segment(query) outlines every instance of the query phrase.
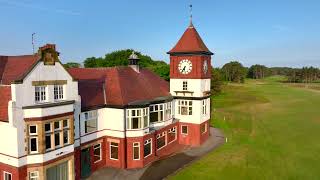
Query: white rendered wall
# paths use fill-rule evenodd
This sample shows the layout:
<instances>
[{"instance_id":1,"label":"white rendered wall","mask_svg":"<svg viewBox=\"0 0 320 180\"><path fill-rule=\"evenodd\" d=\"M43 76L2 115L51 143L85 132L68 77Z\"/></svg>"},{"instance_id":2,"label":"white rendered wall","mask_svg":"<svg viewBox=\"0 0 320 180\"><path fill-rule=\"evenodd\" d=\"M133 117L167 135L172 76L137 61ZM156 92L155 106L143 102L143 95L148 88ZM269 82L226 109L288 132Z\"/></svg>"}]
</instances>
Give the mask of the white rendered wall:
<instances>
[{"instance_id":1,"label":"white rendered wall","mask_svg":"<svg viewBox=\"0 0 320 180\"><path fill-rule=\"evenodd\" d=\"M125 123L125 110L123 109L109 108L100 108L102 109L98 109L98 116L97 125L98 127L96 132L92 133L85 134L85 121L84 112L81 113L81 124L80 122L81 130L81 144L104 136L109 136L121 138L124 138L125 126L124 121Z\"/></svg>"},{"instance_id":2,"label":"white rendered wall","mask_svg":"<svg viewBox=\"0 0 320 180\"><path fill-rule=\"evenodd\" d=\"M183 93L180 93L177 95L175 91L183 91L183 81L187 81L188 86L187 91L193 91L193 95L189 94L190 93L185 93L185 96L192 97L203 97L203 92L210 91L210 86L211 82L210 79L170 79L170 92L173 96L179 96L183 96Z\"/></svg>"}]
</instances>

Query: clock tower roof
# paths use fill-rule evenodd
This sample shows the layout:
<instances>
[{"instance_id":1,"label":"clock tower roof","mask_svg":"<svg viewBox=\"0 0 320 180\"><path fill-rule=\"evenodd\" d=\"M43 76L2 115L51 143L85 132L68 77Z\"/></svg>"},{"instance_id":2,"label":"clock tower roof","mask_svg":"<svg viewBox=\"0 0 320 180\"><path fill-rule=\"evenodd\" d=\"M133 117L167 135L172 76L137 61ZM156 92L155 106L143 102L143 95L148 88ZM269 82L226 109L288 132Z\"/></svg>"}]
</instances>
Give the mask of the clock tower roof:
<instances>
[{"instance_id":1,"label":"clock tower roof","mask_svg":"<svg viewBox=\"0 0 320 180\"><path fill-rule=\"evenodd\" d=\"M213 55L213 54L206 46L195 28L191 22L188 28L187 28L178 42L169 52L166 52L171 55L184 54L200 54Z\"/></svg>"}]
</instances>

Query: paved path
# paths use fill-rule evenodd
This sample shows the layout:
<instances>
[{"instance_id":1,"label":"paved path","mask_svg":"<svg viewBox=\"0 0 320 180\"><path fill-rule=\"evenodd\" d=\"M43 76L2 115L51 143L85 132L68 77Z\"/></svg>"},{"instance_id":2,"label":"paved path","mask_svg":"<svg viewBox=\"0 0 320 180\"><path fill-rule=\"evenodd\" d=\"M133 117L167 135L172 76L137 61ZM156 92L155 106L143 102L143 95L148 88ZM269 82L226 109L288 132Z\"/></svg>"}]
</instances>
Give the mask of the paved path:
<instances>
[{"instance_id":1,"label":"paved path","mask_svg":"<svg viewBox=\"0 0 320 180\"><path fill-rule=\"evenodd\" d=\"M160 180L172 174L206 154L224 143L225 139L223 135L219 129L213 128L211 126L210 131L211 135L205 143L199 147L193 148L190 147L181 151L165 159L160 160L153 163L141 169L127 170L112 168L109 167L103 168L93 173L87 180L104 180L108 179L117 180Z\"/></svg>"}]
</instances>

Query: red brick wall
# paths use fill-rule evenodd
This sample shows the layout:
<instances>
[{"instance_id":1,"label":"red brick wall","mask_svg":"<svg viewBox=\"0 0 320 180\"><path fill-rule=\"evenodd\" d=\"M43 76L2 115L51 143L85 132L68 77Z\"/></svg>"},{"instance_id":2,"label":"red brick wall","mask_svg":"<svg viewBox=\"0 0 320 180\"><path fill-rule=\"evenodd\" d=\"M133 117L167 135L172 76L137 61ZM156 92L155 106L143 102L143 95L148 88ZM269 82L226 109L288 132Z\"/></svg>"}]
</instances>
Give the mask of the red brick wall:
<instances>
[{"instance_id":1,"label":"red brick wall","mask_svg":"<svg viewBox=\"0 0 320 180\"><path fill-rule=\"evenodd\" d=\"M199 55L197 56L170 56L170 78L177 78L196 79L207 78L211 78L211 56L203 56ZM182 59L187 59L191 61L192 63L192 71L188 74L181 74L178 69L178 65ZM203 68L203 64L204 60L207 60L208 66L208 72L205 74L204 75Z\"/></svg>"},{"instance_id":2,"label":"red brick wall","mask_svg":"<svg viewBox=\"0 0 320 180\"><path fill-rule=\"evenodd\" d=\"M208 138L209 134L209 123L208 125L209 120L206 121L201 124L207 123L207 132L202 134L200 131L200 129L201 125L199 124L184 123L182 122L179 123L179 143L185 145L195 146L199 146ZM181 134L181 126L183 125L187 125L188 127L188 133L187 135Z\"/></svg>"},{"instance_id":3,"label":"red brick wall","mask_svg":"<svg viewBox=\"0 0 320 180\"><path fill-rule=\"evenodd\" d=\"M80 180L81 176L81 151L80 147L76 148L75 147L74 154L74 158L75 160L74 159L75 166L74 164L75 170L75 178L76 180Z\"/></svg>"},{"instance_id":4,"label":"red brick wall","mask_svg":"<svg viewBox=\"0 0 320 180\"><path fill-rule=\"evenodd\" d=\"M105 150L106 166L111 167L122 168L126 168L125 163L125 149L126 151L125 143L125 139L123 138L118 138L110 137L106 136L105 139ZM110 141L109 143L108 138L117 140L121 141L119 142L118 153L118 160L114 160L110 159Z\"/></svg>"}]
</instances>

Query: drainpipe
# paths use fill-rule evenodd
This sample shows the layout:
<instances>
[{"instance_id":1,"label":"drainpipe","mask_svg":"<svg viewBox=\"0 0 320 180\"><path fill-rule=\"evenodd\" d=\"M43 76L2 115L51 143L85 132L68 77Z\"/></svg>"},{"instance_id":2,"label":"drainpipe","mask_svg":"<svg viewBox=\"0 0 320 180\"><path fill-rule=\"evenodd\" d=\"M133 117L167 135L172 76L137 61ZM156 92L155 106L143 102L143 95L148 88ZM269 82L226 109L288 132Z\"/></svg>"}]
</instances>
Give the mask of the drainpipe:
<instances>
[{"instance_id":1,"label":"drainpipe","mask_svg":"<svg viewBox=\"0 0 320 180\"><path fill-rule=\"evenodd\" d=\"M127 130L126 121L127 114L125 113L127 112L125 107L124 110L124 167L126 170L127 166L127 145L126 130Z\"/></svg>"}]
</instances>

